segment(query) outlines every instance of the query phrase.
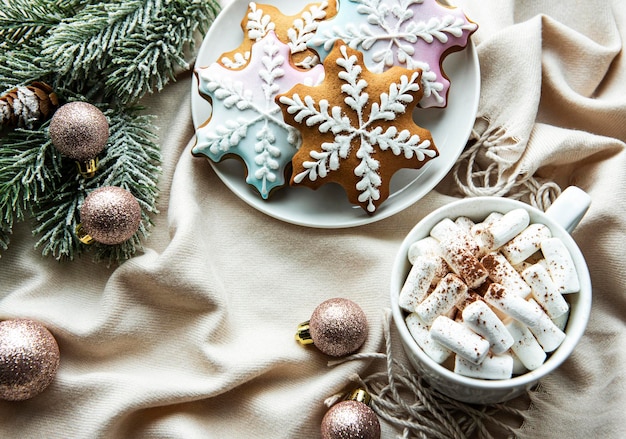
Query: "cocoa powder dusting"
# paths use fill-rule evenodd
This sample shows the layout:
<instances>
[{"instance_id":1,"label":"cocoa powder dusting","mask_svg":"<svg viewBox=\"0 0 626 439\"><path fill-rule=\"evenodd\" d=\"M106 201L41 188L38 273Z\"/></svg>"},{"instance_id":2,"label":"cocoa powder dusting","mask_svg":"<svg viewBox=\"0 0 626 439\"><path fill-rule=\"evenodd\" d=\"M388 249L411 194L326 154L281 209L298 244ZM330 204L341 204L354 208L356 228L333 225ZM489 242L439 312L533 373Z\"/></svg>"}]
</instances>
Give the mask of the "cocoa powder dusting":
<instances>
[{"instance_id":1,"label":"cocoa powder dusting","mask_svg":"<svg viewBox=\"0 0 626 439\"><path fill-rule=\"evenodd\" d=\"M490 288L492 296L496 299L501 299L504 297L505 293L505 289L501 286L495 283L490 286Z\"/></svg>"}]
</instances>

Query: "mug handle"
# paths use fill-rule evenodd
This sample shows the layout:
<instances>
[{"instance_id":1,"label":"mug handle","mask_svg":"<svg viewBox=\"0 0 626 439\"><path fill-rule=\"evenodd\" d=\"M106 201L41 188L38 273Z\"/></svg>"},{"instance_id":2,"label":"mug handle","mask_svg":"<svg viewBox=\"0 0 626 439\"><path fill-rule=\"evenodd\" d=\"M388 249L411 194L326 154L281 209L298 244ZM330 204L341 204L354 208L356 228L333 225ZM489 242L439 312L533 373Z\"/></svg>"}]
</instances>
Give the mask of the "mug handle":
<instances>
[{"instance_id":1,"label":"mug handle","mask_svg":"<svg viewBox=\"0 0 626 439\"><path fill-rule=\"evenodd\" d=\"M581 189L575 186L569 186L561 193L550 207L546 210L545 214L565 229L570 234L579 223L589 208L591 201L591 197Z\"/></svg>"}]
</instances>

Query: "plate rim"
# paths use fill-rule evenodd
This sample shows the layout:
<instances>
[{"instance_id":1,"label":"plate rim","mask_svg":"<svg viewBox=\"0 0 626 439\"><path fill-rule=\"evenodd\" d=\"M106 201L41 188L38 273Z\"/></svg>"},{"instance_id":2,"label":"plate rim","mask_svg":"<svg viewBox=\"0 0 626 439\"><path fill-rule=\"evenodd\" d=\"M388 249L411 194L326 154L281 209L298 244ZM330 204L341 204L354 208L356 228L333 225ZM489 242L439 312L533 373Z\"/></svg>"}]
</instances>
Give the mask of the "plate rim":
<instances>
[{"instance_id":1,"label":"plate rim","mask_svg":"<svg viewBox=\"0 0 626 439\"><path fill-rule=\"evenodd\" d=\"M350 217L323 221L312 218L304 219L294 215L290 216L283 214L276 209L272 199L263 200L249 189L244 192L240 189L240 182L233 182L221 168L228 165L224 165L225 161L216 162L204 157L226 187L245 203L268 216L287 223L311 228L328 229L338 229L356 227L380 221L401 212L416 203L442 181L456 163L470 137L477 114L480 97L481 80L480 67L476 47L470 34L467 46L461 50L449 54L444 58L443 62L459 53L467 52L474 75L472 100L467 107L471 116L461 138L465 140L462 146L456 146L457 150L443 166L439 163L437 173L422 188L428 189L419 191L419 195L402 200L389 208L385 208L386 200L374 214L370 215L364 212L360 206L349 206L360 214ZM200 115L202 102L207 100L199 94L198 80L195 69L205 66L199 62L209 50L209 46L213 43L211 37L213 33L218 32L221 22L233 18L228 16L235 9L249 3L251 0L234 0L222 9L204 36L196 57L196 62L191 83L191 112L194 129L194 141L196 137L195 130L207 123L209 118ZM431 160L419 169L419 174L396 193L410 188L424 173L432 162ZM273 0L272 5L280 8L280 4L292 0ZM307 0L295 0L304 6L310 2ZM284 190L295 189L289 186L280 189ZM446 107L434 109L441 111L446 111ZM237 26L237 31L242 33L241 28ZM221 36L220 41L228 39ZM423 127L429 129L428 125ZM198 156L194 158L204 158Z\"/></svg>"}]
</instances>

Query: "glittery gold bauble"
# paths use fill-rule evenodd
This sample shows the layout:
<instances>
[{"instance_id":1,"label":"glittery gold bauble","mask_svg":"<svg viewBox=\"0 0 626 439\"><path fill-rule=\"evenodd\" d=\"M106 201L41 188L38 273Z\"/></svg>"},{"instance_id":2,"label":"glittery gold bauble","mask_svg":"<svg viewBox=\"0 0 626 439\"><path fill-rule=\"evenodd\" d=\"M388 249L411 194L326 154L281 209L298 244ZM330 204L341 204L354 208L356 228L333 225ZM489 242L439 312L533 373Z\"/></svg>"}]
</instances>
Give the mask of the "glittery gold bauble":
<instances>
[{"instance_id":1,"label":"glittery gold bauble","mask_svg":"<svg viewBox=\"0 0 626 439\"><path fill-rule=\"evenodd\" d=\"M138 230L141 219L141 209L135 197L128 191L119 187L107 186L95 190L87 196L81 208L80 213L81 226L85 233L99 243L110 245L120 244L133 236Z\"/></svg>"},{"instance_id":2,"label":"glittery gold bauble","mask_svg":"<svg viewBox=\"0 0 626 439\"><path fill-rule=\"evenodd\" d=\"M334 298L323 302L315 308L309 321L301 324L295 338L303 344L313 343L319 350L328 355L338 357L352 353L361 347L367 336L368 327L366 315L360 307L353 301L341 298Z\"/></svg>"},{"instance_id":3,"label":"glittery gold bauble","mask_svg":"<svg viewBox=\"0 0 626 439\"><path fill-rule=\"evenodd\" d=\"M40 323L26 319L0 321L0 399L15 401L28 399L42 392L52 381L59 365L60 357L59 349L56 341L50 332Z\"/></svg>"},{"instance_id":4,"label":"glittery gold bauble","mask_svg":"<svg viewBox=\"0 0 626 439\"><path fill-rule=\"evenodd\" d=\"M60 153L78 162L86 162L96 157L104 148L109 137L109 126L106 117L98 108L91 104L77 101L65 104L56 111L50 122L49 131L52 142Z\"/></svg>"},{"instance_id":5,"label":"glittery gold bauble","mask_svg":"<svg viewBox=\"0 0 626 439\"><path fill-rule=\"evenodd\" d=\"M324 417L321 424L322 439L379 439L381 435L381 430L379 421L376 415L370 407L362 402L354 401L343 401L331 407Z\"/></svg>"}]
</instances>

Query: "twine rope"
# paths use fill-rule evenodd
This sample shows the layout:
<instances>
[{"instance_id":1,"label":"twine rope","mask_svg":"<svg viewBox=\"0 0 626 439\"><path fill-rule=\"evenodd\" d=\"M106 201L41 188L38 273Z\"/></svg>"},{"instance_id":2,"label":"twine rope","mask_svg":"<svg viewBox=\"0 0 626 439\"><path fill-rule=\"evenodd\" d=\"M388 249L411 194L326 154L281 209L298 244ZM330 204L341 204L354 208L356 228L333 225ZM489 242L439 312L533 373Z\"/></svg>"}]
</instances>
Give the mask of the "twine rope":
<instances>
[{"instance_id":1,"label":"twine rope","mask_svg":"<svg viewBox=\"0 0 626 439\"><path fill-rule=\"evenodd\" d=\"M545 211L562 191L556 183L538 178L528 171L515 171L514 167L519 161L526 147L526 143L519 138L510 136L504 127L493 127L487 117L480 117L476 122L470 138L473 142L460 156L453 168L453 175L454 181L461 193L468 197L483 196L505 196L515 199L527 199L530 204L539 209Z\"/></svg>"}]
</instances>

